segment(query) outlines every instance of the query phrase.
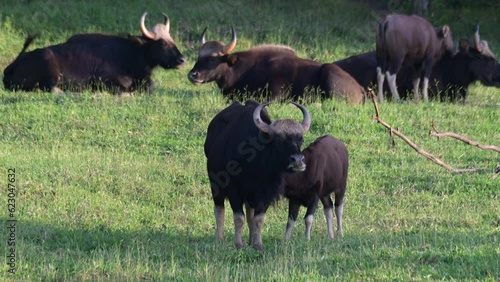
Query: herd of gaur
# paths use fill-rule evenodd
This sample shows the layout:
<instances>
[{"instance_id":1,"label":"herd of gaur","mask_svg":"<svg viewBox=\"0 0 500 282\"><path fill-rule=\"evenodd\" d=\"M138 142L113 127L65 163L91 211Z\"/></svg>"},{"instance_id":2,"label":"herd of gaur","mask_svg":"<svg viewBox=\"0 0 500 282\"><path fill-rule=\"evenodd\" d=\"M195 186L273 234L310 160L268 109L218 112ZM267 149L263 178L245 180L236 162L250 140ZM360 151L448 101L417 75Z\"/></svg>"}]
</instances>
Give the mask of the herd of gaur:
<instances>
[{"instance_id":1,"label":"herd of gaur","mask_svg":"<svg viewBox=\"0 0 500 282\"><path fill-rule=\"evenodd\" d=\"M298 100L309 95L319 95L323 98L341 99L353 104L362 103L368 87L378 85L378 100L384 100L384 87L389 88L393 100L410 97L419 100L420 81L423 100L435 98L465 101L468 85L479 80L483 85L500 87L500 66L487 42L480 39L478 26L471 42L463 38L455 48L450 26L434 27L423 17L393 14L385 16L381 21L376 36L376 50L326 64L298 57L294 49L281 45L261 45L244 51L234 52L238 38L233 27L231 42L206 41L206 28L201 35L198 59L187 78L194 84L216 82L225 97L235 100L245 99L249 93L270 100ZM333 206L336 214L338 235L342 236L343 199L346 189L348 169L348 151L342 142L329 135L321 136L302 151L303 136L311 124L310 114L304 106L291 102L302 111L303 119L301 123L288 119L271 121L265 107L271 102L260 104L252 99L242 104L236 101L216 115L209 124L204 148L213 200L217 239L223 240L224 204L228 198L233 213L236 247L241 249L245 212L250 236L249 242L255 249L262 249L262 227L265 214L270 205L282 195L289 199L289 212L285 238L289 238L301 205L307 207L305 219L306 237L310 238L313 215L320 201L324 205L328 235L333 238ZM186 64L186 59L177 48L170 34L170 20L165 14L163 23L156 24L152 30L145 27L146 12L140 19L140 36L122 36L96 33L76 34L63 43L26 52L34 37L28 37L20 54L5 70L3 80L5 89L30 91L39 90L56 92L106 89L118 95L134 91L150 91L153 85L151 75L154 68L160 66L166 69L178 68ZM330 198L333 192L336 202Z\"/></svg>"}]
</instances>

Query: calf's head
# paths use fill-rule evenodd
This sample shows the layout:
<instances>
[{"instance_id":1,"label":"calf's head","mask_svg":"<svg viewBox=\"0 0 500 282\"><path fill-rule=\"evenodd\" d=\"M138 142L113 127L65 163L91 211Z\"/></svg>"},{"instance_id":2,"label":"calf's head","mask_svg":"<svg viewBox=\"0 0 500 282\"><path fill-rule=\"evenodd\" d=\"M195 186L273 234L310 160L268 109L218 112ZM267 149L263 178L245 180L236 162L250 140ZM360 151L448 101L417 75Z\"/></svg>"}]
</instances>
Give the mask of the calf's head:
<instances>
[{"instance_id":1,"label":"calf's head","mask_svg":"<svg viewBox=\"0 0 500 282\"><path fill-rule=\"evenodd\" d=\"M205 37L207 28L205 28L201 36L199 54L198 59L191 71L188 74L188 79L194 84L199 84L214 81L220 78L223 74L224 68L235 63L236 57L228 55L235 48L237 40L234 28L232 26L232 41L227 45L219 41L206 41Z\"/></svg>"},{"instance_id":2,"label":"calf's head","mask_svg":"<svg viewBox=\"0 0 500 282\"><path fill-rule=\"evenodd\" d=\"M277 162L278 165L290 171L304 171L306 167L304 156L301 152L301 147L303 143L303 134L308 131L311 123L310 115L306 108L299 104L293 102L293 104L301 110L303 115L303 121L299 123L291 119L277 120L269 124L263 122L260 115L265 106L271 104L269 103L259 105L254 111L253 116L254 123L255 125L263 135L264 143L267 143L271 148L272 159Z\"/></svg>"},{"instance_id":3,"label":"calf's head","mask_svg":"<svg viewBox=\"0 0 500 282\"><path fill-rule=\"evenodd\" d=\"M144 13L140 20L140 29L143 36L139 42L143 47L145 51L145 57L149 64L153 66L159 65L164 68L179 68L186 62L186 58L179 51L170 35L170 22L168 17L164 14L164 23L156 24L152 30L147 29L145 25L145 20L147 13Z\"/></svg>"}]
</instances>

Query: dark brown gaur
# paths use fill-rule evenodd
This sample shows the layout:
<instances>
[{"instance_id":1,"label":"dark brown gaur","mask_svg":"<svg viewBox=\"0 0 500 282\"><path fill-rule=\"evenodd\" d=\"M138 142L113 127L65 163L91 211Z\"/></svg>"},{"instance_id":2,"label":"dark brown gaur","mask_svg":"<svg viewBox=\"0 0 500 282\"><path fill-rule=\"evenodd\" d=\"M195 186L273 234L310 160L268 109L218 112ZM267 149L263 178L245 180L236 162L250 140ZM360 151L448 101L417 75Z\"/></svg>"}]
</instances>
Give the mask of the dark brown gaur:
<instances>
[{"instance_id":1,"label":"dark brown gaur","mask_svg":"<svg viewBox=\"0 0 500 282\"><path fill-rule=\"evenodd\" d=\"M225 44L219 41L206 41L207 28L204 29L200 38L200 44L198 60L188 74L188 79L194 84L198 85L203 83L216 82L224 96L234 99L243 98L248 95L255 95L273 99L283 99L290 98L296 100L307 95L319 95L323 98L333 97L342 99L352 104L358 104L362 102L364 90L359 85L351 76L337 66L330 64L323 64L310 60L299 58L294 50L288 46L276 45L261 45L248 50L232 53L236 45L237 39L235 30L232 26L232 38L230 44Z\"/></svg>"},{"instance_id":2,"label":"dark brown gaur","mask_svg":"<svg viewBox=\"0 0 500 282\"><path fill-rule=\"evenodd\" d=\"M80 91L84 89L103 89L110 90L114 93L128 95L129 91L143 90L147 91L151 90L151 77L153 69L159 66L165 69L179 68L186 62L186 58L179 51L170 35L170 21L164 13L164 23L156 24L152 30L148 30L144 23L147 13L144 13L140 19L139 26L142 36L129 35L128 37L98 33L77 34L72 36L64 43L34 50L29 52L24 52L32 40L31 36L27 39L23 50L12 64L5 69L3 82L6 89L12 90L19 89L30 91L38 89L57 92L69 90Z\"/></svg>"},{"instance_id":3,"label":"dark brown gaur","mask_svg":"<svg viewBox=\"0 0 500 282\"><path fill-rule=\"evenodd\" d=\"M214 213L216 221L216 237L219 241L223 241L224 225L224 205L225 199L229 199L233 215L235 231L235 245L238 249L243 247L242 232L245 219L244 204L246 212L246 216L250 237L250 245L259 250L263 249L262 240L262 230L265 213L271 204L278 199L280 194L283 194L285 174L304 171L307 167L300 149L305 132L311 127L311 117L306 108L298 104L294 103L303 113L302 123L289 119L276 120L272 122L265 107L270 103L262 104L249 99L244 105L236 101L216 115L209 124L204 147L204 151L207 158L207 168L214 205Z\"/></svg>"},{"instance_id":4,"label":"dark brown gaur","mask_svg":"<svg viewBox=\"0 0 500 282\"><path fill-rule=\"evenodd\" d=\"M305 236L309 241L311 234L311 229L313 221L313 216L318 206L319 200L323 203L326 220L328 235L330 238L334 238L333 225L333 208L335 205L335 213L337 220L337 230L338 236L343 237L342 227L344 199L347 183L349 162L347 148L341 141L330 135L326 135L316 139L315 141L302 151L306 163L307 169L302 172L290 173L285 175L285 192L284 196L289 199L289 215L285 235L285 239L289 239L299 213L300 206L305 206L307 209L304 219L305 225ZM335 194L335 202L333 203L331 198L331 194Z\"/></svg>"}]
</instances>

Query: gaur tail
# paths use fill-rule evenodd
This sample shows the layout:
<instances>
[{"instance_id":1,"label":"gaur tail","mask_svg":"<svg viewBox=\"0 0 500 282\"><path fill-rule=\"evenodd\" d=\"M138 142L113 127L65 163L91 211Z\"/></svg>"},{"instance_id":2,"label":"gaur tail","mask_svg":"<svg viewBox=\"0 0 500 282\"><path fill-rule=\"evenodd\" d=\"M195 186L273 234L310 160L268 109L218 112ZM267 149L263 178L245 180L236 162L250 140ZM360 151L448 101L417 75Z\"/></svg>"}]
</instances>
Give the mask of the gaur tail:
<instances>
[{"instance_id":1,"label":"gaur tail","mask_svg":"<svg viewBox=\"0 0 500 282\"><path fill-rule=\"evenodd\" d=\"M388 25L388 21L385 19L379 24L376 36L376 49L377 65L382 67L383 70L385 67L385 62L387 58L386 52L387 52L386 48L385 35Z\"/></svg>"},{"instance_id":2,"label":"gaur tail","mask_svg":"<svg viewBox=\"0 0 500 282\"><path fill-rule=\"evenodd\" d=\"M23 48L18 56L24 53L28 47L29 47L36 37L38 37L38 34L33 34L35 35L30 35L27 37L23 46Z\"/></svg>"},{"instance_id":3,"label":"gaur tail","mask_svg":"<svg viewBox=\"0 0 500 282\"><path fill-rule=\"evenodd\" d=\"M38 34L33 34L35 35L29 35L26 39L24 43L23 48L14 61L14 62L9 65L4 71L4 76L6 76L10 74L14 69L17 64L16 63L16 62L25 52L28 47L29 47L36 37L38 37ZM4 84L5 82L5 77L4 79Z\"/></svg>"}]
</instances>

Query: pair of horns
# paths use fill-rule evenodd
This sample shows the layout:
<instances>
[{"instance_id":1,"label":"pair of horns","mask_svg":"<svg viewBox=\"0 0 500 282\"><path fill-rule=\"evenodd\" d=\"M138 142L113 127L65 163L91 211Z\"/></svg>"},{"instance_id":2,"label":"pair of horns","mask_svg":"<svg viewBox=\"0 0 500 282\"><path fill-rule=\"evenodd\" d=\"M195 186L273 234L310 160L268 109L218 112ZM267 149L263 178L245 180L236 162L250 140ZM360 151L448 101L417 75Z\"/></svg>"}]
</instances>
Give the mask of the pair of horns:
<instances>
[{"instance_id":1,"label":"pair of horns","mask_svg":"<svg viewBox=\"0 0 500 282\"><path fill-rule=\"evenodd\" d=\"M234 26L231 26L232 34L232 38L230 43L226 45L224 45L221 51L221 54L224 55L230 53L235 47L237 42L237 38L236 33L234 29ZM200 46L204 45L206 43L206 39L205 37L208 27L206 27L202 33L200 41Z\"/></svg>"},{"instance_id":2,"label":"pair of horns","mask_svg":"<svg viewBox=\"0 0 500 282\"><path fill-rule=\"evenodd\" d=\"M260 116L261 112L267 105L271 104L271 102L268 102L264 104L261 104L255 109L253 113L253 117L254 123L259 130L266 133L271 134L275 133L274 132L274 127L262 121ZM292 102L292 104L293 104L299 108L302 112L303 116L303 121L301 122L302 132L304 133L309 130L311 122L311 118L309 113L307 109L298 103Z\"/></svg>"},{"instance_id":3,"label":"pair of horns","mask_svg":"<svg viewBox=\"0 0 500 282\"><path fill-rule=\"evenodd\" d=\"M141 32L145 37L149 39L154 40L158 38L158 35L154 32L151 31L146 28L145 24L145 20L147 13L146 11L142 16L140 20L140 28ZM165 30L168 34L169 33L170 27L170 21L167 15L163 13L162 13L164 17L164 22Z\"/></svg>"}]
</instances>

